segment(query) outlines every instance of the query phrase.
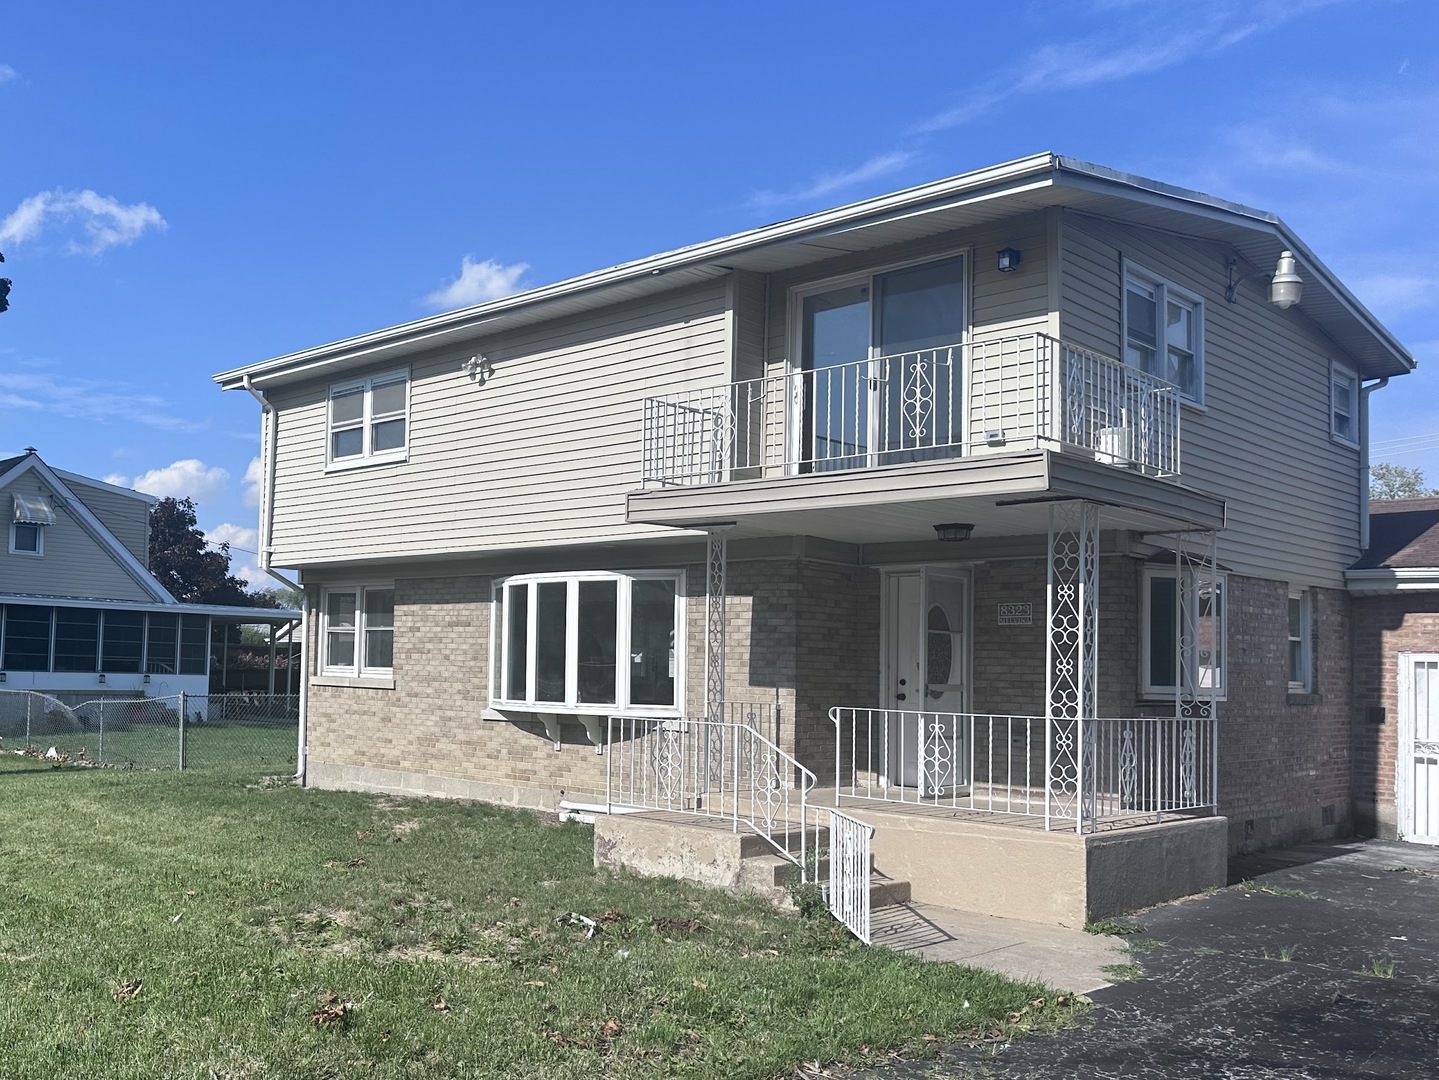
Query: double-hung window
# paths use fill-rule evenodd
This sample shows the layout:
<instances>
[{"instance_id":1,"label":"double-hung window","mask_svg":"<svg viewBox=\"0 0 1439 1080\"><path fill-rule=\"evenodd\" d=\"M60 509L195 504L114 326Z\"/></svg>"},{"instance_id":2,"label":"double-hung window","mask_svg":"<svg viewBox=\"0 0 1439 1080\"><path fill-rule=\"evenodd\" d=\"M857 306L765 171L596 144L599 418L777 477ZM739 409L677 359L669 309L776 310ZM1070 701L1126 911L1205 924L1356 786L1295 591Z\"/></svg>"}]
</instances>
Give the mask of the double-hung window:
<instances>
[{"instance_id":1,"label":"double-hung window","mask_svg":"<svg viewBox=\"0 0 1439 1080\"><path fill-rule=\"evenodd\" d=\"M602 712L624 709L673 715L682 702L683 616L683 574L677 571L644 571L627 573L597 572L517 576L495 584L491 652L491 699L497 704L545 711Z\"/></svg>"},{"instance_id":2,"label":"double-hung window","mask_svg":"<svg viewBox=\"0 0 1439 1080\"><path fill-rule=\"evenodd\" d=\"M323 674L329 675L388 678L393 674L394 623L394 587L388 585L334 586L324 592L322 608L323 634Z\"/></svg>"},{"instance_id":3,"label":"double-hung window","mask_svg":"<svg viewBox=\"0 0 1439 1080\"><path fill-rule=\"evenodd\" d=\"M328 442L327 461L332 469L379 462L406 460L408 448L409 371L400 370L330 386L328 402Z\"/></svg>"},{"instance_id":4,"label":"double-hung window","mask_svg":"<svg viewBox=\"0 0 1439 1080\"><path fill-rule=\"evenodd\" d=\"M1336 440L1352 446L1358 445L1358 377L1352 372L1337 364L1331 364L1330 384L1331 388L1331 436Z\"/></svg>"},{"instance_id":5,"label":"double-hung window","mask_svg":"<svg viewBox=\"0 0 1439 1080\"><path fill-rule=\"evenodd\" d=\"M1225 697L1226 689L1226 580L1224 575L1201 569L1188 569L1178 572L1172 567L1146 567L1142 593L1141 661L1143 692L1146 697L1172 697L1176 694L1177 673L1183 672L1182 689L1185 695Z\"/></svg>"},{"instance_id":6,"label":"double-hung window","mask_svg":"<svg viewBox=\"0 0 1439 1080\"><path fill-rule=\"evenodd\" d=\"M1198 296L1134 264L1125 264L1123 310L1125 363L1175 385L1186 401L1202 406L1204 397L1203 304Z\"/></svg>"},{"instance_id":7,"label":"double-hung window","mask_svg":"<svg viewBox=\"0 0 1439 1080\"><path fill-rule=\"evenodd\" d=\"M1291 693L1308 693L1311 688L1312 656L1312 625L1311 592L1307 590L1290 591L1288 599L1288 685Z\"/></svg>"}]
</instances>

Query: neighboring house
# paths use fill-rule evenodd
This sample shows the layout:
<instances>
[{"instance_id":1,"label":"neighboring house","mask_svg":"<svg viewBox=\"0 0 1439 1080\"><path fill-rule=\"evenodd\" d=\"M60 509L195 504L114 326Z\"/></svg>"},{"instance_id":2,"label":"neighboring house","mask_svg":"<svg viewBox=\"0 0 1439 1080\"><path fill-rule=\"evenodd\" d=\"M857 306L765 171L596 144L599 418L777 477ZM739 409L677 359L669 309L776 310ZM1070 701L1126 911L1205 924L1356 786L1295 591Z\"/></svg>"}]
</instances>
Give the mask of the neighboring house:
<instances>
[{"instance_id":1,"label":"neighboring house","mask_svg":"<svg viewBox=\"0 0 1439 1080\"><path fill-rule=\"evenodd\" d=\"M141 493L50 467L32 450L19 457L0 459L0 504L7 515L5 548L0 551L0 690L34 690L74 701L119 694L164 697L183 693L202 695L230 688L219 677L227 651L221 648L229 628L247 623L287 628L300 616L298 612L179 603L148 571L149 513L157 499Z\"/></svg>"},{"instance_id":2,"label":"neighboring house","mask_svg":"<svg viewBox=\"0 0 1439 1080\"><path fill-rule=\"evenodd\" d=\"M1371 537L1366 553L1346 575L1353 602L1355 687L1354 796L1358 827L1383 837L1439 844L1439 498L1376 501L1371 504Z\"/></svg>"},{"instance_id":3,"label":"neighboring house","mask_svg":"<svg viewBox=\"0 0 1439 1080\"><path fill-rule=\"evenodd\" d=\"M1361 551L1367 382L1407 374L1410 355L1277 217L1219 199L1046 153L226 372L216 382L260 397L265 412L261 560L300 570L310 615L306 776L312 785L451 794L538 806L657 805L656 792L684 791L685 809L726 805L722 716L758 729L733 769L768 822L776 795L809 769L834 801L873 826L880 868L913 881L916 897L1061 922L1221 883L1227 852L1343 833L1351 828L1349 610L1344 573ZM749 773L757 746L771 771L763 785Z\"/></svg>"}]
</instances>

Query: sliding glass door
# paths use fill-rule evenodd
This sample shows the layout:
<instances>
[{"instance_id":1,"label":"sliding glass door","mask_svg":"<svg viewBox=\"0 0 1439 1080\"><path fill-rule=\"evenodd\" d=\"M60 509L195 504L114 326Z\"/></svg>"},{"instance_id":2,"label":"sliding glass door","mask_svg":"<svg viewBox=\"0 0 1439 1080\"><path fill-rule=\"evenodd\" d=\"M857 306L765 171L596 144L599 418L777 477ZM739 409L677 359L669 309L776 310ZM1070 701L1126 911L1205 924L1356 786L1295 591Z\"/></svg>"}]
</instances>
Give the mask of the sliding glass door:
<instances>
[{"instance_id":1,"label":"sliding glass door","mask_svg":"<svg viewBox=\"0 0 1439 1080\"><path fill-rule=\"evenodd\" d=\"M961 451L962 397L962 342L966 318L963 257L956 257L877 274L800 296L800 325L801 445L794 449L801 464L816 471L853 468L956 455Z\"/></svg>"}]
</instances>

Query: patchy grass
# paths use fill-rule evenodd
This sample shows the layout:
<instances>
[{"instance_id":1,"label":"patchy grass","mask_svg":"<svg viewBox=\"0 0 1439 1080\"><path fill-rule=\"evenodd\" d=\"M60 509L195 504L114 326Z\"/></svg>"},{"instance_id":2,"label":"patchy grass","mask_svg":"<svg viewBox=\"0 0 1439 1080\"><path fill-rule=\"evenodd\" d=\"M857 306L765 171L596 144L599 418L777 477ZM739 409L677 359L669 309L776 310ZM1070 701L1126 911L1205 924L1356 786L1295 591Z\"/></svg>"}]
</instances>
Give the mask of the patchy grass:
<instances>
[{"instance_id":1,"label":"patchy grass","mask_svg":"<svg viewBox=\"0 0 1439 1080\"><path fill-rule=\"evenodd\" d=\"M860 946L828 919L796 919L753 902L674 882L635 878L593 868L591 829L483 805L399 800L258 784L254 773L81 770L6 755L0 761L0 1035L6 1080L297 1077L522 1077L546 1080L599 1077L770 1077L791 1073L799 1062L874 1061L894 1051L921 1054L938 1040L1011 1035L1068 1024L1082 1001L978 971Z\"/></svg>"},{"instance_id":2,"label":"patchy grass","mask_svg":"<svg viewBox=\"0 0 1439 1080\"><path fill-rule=\"evenodd\" d=\"M1267 947L1263 951L1263 955L1265 959L1276 960L1287 962L1292 961L1297 951L1295 946L1291 945L1280 946L1273 954Z\"/></svg>"},{"instance_id":3,"label":"patchy grass","mask_svg":"<svg viewBox=\"0 0 1439 1080\"><path fill-rule=\"evenodd\" d=\"M1248 879L1238 883L1237 888L1247 892L1258 893L1276 896L1316 900L1323 899L1319 894L1311 891L1264 882L1256 882Z\"/></svg>"},{"instance_id":4,"label":"patchy grass","mask_svg":"<svg viewBox=\"0 0 1439 1080\"><path fill-rule=\"evenodd\" d=\"M1368 968L1361 969L1360 974L1383 978L1393 978L1396 971L1396 965L1393 960L1377 958L1372 960Z\"/></svg>"},{"instance_id":5,"label":"patchy grass","mask_svg":"<svg viewBox=\"0 0 1439 1080\"><path fill-rule=\"evenodd\" d=\"M1104 965L1100 969L1112 983L1118 983L1135 981L1143 977L1143 970L1139 965L1132 963Z\"/></svg>"},{"instance_id":6,"label":"patchy grass","mask_svg":"<svg viewBox=\"0 0 1439 1080\"><path fill-rule=\"evenodd\" d=\"M1146 928L1140 924L1123 923L1111 918L1086 923L1084 927L1085 932L1094 935L1123 936L1142 935L1146 932Z\"/></svg>"}]
</instances>

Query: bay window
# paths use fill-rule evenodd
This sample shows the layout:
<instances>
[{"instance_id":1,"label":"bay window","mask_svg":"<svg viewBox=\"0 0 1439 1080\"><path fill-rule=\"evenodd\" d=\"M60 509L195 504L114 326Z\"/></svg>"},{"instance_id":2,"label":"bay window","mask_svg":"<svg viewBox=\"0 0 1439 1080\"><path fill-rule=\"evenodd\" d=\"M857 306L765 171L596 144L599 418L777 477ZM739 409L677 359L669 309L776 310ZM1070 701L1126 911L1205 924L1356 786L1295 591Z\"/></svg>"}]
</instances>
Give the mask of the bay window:
<instances>
[{"instance_id":1,"label":"bay window","mask_svg":"<svg viewBox=\"0 0 1439 1080\"><path fill-rule=\"evenodd\" d=\"M491 650L491 699L498 704L547 711L598 713L623 709L674 714L681 706L683 638L683 574L676 571L645 571L629 573L594 572L516 576L495 584Z\"/></svg>"}]
</instances>

